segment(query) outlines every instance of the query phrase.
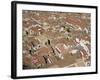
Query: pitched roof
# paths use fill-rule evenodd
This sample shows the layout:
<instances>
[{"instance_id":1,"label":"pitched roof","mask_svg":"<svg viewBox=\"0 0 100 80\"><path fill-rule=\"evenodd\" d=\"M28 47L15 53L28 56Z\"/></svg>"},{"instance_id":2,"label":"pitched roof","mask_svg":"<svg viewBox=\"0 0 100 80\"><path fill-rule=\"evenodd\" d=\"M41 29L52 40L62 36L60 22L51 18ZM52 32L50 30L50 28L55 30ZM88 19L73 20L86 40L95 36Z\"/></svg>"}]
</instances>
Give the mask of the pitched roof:
<instances>
[{"instance_id":1,"label":"pitched roof","mask_svg":"<svg viewBox=\"0 0 100 80\"><path fill-rule=\"evenodd\" d=\"M51 51L52 53L52 49L49 47L43 47L36 51L37 54L43 56L44 55L48 55Z\"/></svg>"},{"instance_id":2,"label":"pitched roof","mask_svg":"<svg viewBox=\"0 0 100 80\"><path fill-rule=\"evenodd\" d=\"M73 25L80 26L82 28L86 27L87 25L87 21L84 19L80 19L73 17L67 17L66 22L67 22Z\"/></svg>"},{"instance_id":3,"label":"pitched roof","mask_svg":"<svg viewBox=\"0 0 100 80\"><path fill-rule=\"evenodd\" d=\"M60 53L66 54L67 52L67 46L65 44L61 43L60 43L55 46L56 50Z\"/></svg>"}]
</instances>

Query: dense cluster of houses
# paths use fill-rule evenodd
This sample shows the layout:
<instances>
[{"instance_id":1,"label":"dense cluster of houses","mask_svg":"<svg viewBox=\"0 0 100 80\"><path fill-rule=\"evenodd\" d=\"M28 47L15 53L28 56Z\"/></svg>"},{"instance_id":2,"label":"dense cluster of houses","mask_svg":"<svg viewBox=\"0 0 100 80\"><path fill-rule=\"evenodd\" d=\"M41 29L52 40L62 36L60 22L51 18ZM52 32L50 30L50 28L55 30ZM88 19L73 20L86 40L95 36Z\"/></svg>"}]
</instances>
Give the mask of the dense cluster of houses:
<instances>
[{"instance_id":1,"label":"dense cluster of houses","mask_svg":"<svg viewBox=\"0 0 100 80\"><path fill-rule=\"evenodd\" d=\"M73 13L55 12L36 11L33 11L23 10L23 16L22 14L23 20L23 69L32 69L57 67L61 67L84 66L90 66L91 64L91 48L90 50L91 45L90 32L91 34L90 25L90 17L91 17L89 13Z\"/></svg>"}]
</instances>

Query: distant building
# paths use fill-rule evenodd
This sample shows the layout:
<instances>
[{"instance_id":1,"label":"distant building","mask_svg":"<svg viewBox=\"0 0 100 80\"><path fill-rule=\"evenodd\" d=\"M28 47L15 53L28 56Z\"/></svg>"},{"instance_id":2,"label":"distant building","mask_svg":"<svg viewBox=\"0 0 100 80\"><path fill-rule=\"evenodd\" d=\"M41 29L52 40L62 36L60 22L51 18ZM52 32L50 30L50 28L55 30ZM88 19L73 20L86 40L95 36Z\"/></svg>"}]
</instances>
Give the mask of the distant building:
<instances>
[{"instance_id":1,"label":"distant building","mask_svg":"<svg viewBox=\"0 0 100 80\"><path fill-rule=\"evenodd\" d=\"M74 27L74 25L78 27L78 26L82 28L82 29L87 26L87 21L83 19L79 19L74 17L67 17L66 20L66 22L73 25Z\"/></svg>"},{"instance_id":2,"label":"distant building","mask_svg":"<svg viewBox=\"0 0 100 80\"><path fill-rule=\"evenodd\" d=\"M33 27L29 29L29 32L31 35L38 36L40 35L44 32L46 31L41 27Z\"/></svg>"},{"instance_id":3,"label":"distant building","mask_svg":"<svg viewBox=\"0 0 100 80\"><path fill-rule=\"evenodd\" d=\"M68 47L64 44L62 43L58 43L60 44L55 45L55 48L56 52L55 52L58 57L62 59L64 59L63 55L66 54L67 54Z\"/></svg>"},{"instance_id":4,"label":"distant building","mask_svg":"<svg viewBox=\"0 0 100 80\"><path fill-rule=\"evenodd\" d=\"M66 50L69 48L64 44L60 43L56 45L55 48L57 49L59 53L66 54Z\"/></svg>"}]
</instances>

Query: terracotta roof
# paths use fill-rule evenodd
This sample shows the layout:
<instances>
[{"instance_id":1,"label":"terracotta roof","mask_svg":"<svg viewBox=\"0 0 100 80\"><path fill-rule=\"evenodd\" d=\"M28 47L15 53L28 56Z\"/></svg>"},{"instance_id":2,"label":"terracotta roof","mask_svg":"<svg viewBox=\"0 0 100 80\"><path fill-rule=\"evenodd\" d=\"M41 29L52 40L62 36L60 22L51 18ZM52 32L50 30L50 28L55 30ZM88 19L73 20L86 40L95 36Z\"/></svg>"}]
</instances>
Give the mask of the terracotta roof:
<instances>
[{"instance_id":1,"label":"terracotta roof","mask_svg":"<svg viewBox=\"0 0 100 80\"><path fill-rule=\"evenodd\" d=\"M40 55L34 54L31 56L33 57L32 60L33 64L35 62L38 64L44 64L45 62L44 58Z\"/></svg>"},{"instance_id":2,"label":"terracotta roof","mask_svg":"<svg viewBox=\"0 0 100 80\"><path fill-rule=\"evenodd\" d=\"M60 43L55 46L56 50L60 53L66 54L67 52L67 46L65 44L61 43Z\"/></svg>"},{"instance_id":3,"label":"terracotta roof","mask_svg":"<svg viewBox=\"0 0 100 80\"><path fill-rule=\"evenodd\" d=\"M31 20L30 18L29 20L25 21L27 20L23 20L23 27L28 28L34 24L38 24L36 22Z\"/></svg>"},{"instance_id":4,"label":"terracotta roof","mask_svg":"<svg viewBox=\"0 0 100 80\"><path fill-rule=\"evenodd\" d=\"M32 56L30 54L26 53L24 54L23 55L23 65L31 65L32 61Z\"/></svg>"},{"instance_id":5,"label":"terracotta roof","mask_svg":"<svg viewBox=\"0 0 100 80\"><path fill-rule=\"evenodd\" d=\"M38 49L36 53L37 53L42 56L44 55L48 55L51 51L52 53L52 49L49 47L44 47L40 48L39 51Z\"/></svg>"},{"instance_id":6,"label":"terracotta roof","mask_svg":"<svg viewBox=\"0 0 100 80\"><path fill-rule=\"evenodd\" d=\"M36 45L40 43L38 40L33 37L28 37L27 43L26 44L30 46L32 46L32 44Z\"/></svg>"},{"instance_id":7,"label":"terracotta roof","mask_svg":"<svg viewBox=\"0 0 100 80\"><path fill-rule=\"evenodd\" d=\"M74 17L67 17L66 22L71 23L69 24L80 26L82 28L86 27L87 23L87 21L83 19L79 19Z\"/></svg>"},{"instance_id":8,"label":"terracotta roof","mask_svg":"<svg viewBox=\"0 0 100 80\"><path fill-rule=\"evenodd\" d=\"M60 39L55 39L54 42L55 45L59 43L62 43L68 45L74 45L74 40L67 40L64 38L58 38Z\"/></svg>"},{"instance_id":9,"label":"terracotta roof","mask_svg":"<svg viewBox=\"0 0 100 80\"><path fill-rule=\"evenodd\" d=\"M32 30L34 32L40 33L38 32L43 33L45 30L43 28L36 26L37 27L33 27L28 30Z\"/></svg>"}]
</instances>

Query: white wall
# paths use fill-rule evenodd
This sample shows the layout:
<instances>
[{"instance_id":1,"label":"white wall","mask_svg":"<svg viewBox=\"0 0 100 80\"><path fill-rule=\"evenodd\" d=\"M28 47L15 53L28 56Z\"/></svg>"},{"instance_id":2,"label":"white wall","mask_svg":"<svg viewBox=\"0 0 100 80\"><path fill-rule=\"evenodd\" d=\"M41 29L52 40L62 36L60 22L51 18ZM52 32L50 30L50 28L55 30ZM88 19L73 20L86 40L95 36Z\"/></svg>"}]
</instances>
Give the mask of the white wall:
<instances>
[{"instance_id":1,"label":"white wall","mask_svg":"<svg viewBox=\"0 0 100 80\"><path fill-rule=\"evenodd\" d=\"M11 54L10 51L11 53L10 49L11 45L9 44L11 44L10 39L11 41L10 37L11 38L10 34L11 32L11 19L10 8L11 8L10 6L11 0L0 0L0 80L11 80L10 75L10 70L11 60L10 62L11 58ZM32 1L43 2L47 2L54 3L52 2L56 3L73 4L78 4L93 5L98 5L100 8L99 4L100 6L100 0L29 0ZM99 74L91 75L84 75L72 76L56 77L46 78L42 78L42 80L100 80L100 69L99 70ZM36 78L33 80L41 80L41 78ZM100 22L100 16L98 16L99 20ZM100 37L99 36L99 41L100 41ZM98 56L99 57L100 57L100 53ZM99 66L100 68L100 63L99 62ZM99 29L97 30L100 30L100 28L99 26ZM31 80L33 79L29 79L27 80ZM100 34L100 31L99 32L98 34ZM100 48L99 51L98 53L100 52ZM99 59L98 61L100 61L100 58ZM97 44L100 44L100 42L99 43ZM27 0L23 0L25 1ZM98 25L100 26L100 24ZM100 47L100 45L98 46ZM99 12L100 14L100 11Z\"/></svg>"}]
</instances>

